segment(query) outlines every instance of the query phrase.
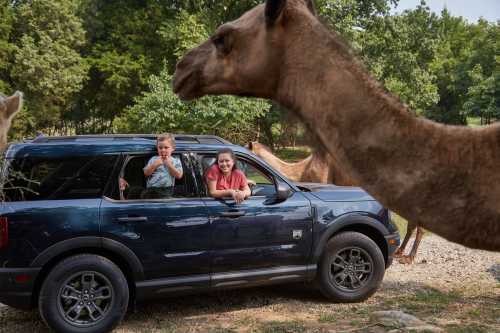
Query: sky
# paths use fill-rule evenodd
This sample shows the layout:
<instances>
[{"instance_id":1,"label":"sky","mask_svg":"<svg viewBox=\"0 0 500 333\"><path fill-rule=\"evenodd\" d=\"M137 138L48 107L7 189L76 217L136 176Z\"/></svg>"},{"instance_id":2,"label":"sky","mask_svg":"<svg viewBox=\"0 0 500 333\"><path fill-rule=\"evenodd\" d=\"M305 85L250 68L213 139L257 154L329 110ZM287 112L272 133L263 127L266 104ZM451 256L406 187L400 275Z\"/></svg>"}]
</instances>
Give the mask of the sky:
<instances>
[{"instance_id":1,"label":"sky","mask_svg":"<svg viewBox=\"0 0 500 333\"><path fill-rule=\"evenodd\" d=\"M500 0L425 0L426 4L430 7L431 11L439 14L445 6L453 16L461 16L468 20L471 24L475 22L481 17L491 22L495 22L500 19ZM400 0L397 8L392 10L392 13L396 12L400 13L406 9L415 9L419 3L420 5L420 0Z\"/></svg>"}]
</instances>

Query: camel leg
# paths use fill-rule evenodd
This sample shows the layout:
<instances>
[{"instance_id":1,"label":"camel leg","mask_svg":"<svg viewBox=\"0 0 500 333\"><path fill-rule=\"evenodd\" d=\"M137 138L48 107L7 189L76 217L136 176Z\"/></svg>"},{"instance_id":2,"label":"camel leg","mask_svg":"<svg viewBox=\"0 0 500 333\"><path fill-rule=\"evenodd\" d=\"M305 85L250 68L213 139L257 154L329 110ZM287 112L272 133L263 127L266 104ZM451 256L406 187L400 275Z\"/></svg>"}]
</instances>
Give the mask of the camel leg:
<instances>
[{"instance_id":1,"label":"camel leg","mask_svg":"<svg viewBox=\"0 0 500 333\"><path fill-rule=\"evenodd\" d=\"M406 235L402 243L399 248L395 251L394 256L395 257L401 257L404 255L404 251L413 233L417 226L414 223L408 222Z\"/></svg>"},{"instance_id":2,"label":"camel leg","mask_svg":"<svg viewBox=\"0 0 500 333\"><path fill-rule=\"evenodd\" d=\"M414 243L412 247L412 249L409 255L407 256L402 256L400 260L398 261L402 264L412 264L416 255L418 248L424 233L423 229L421 227L417 227L417 231Z\"/></svg>"}]
</instances>

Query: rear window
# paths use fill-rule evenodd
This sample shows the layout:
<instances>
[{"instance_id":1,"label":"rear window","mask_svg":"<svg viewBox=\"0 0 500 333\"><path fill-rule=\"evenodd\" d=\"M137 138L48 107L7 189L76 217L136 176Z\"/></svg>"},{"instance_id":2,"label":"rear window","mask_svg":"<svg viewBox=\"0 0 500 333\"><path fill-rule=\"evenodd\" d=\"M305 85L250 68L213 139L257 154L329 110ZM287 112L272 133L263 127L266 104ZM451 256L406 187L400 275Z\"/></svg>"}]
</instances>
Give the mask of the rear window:
<instances>
[{"instance_id":1,"label":"rear window","mask_svg":"<svg viewBox=\"0 0 500 333\"><path fill-rule=\"evenodd\" d=\"M8 163L7 172L3 186L5 201L16 201L77 199L96 198L102 195L116 160L116 156L93 156L91 157L74 157L61 159L33 158L14 159Z\"/></svg>"}]
</instances>

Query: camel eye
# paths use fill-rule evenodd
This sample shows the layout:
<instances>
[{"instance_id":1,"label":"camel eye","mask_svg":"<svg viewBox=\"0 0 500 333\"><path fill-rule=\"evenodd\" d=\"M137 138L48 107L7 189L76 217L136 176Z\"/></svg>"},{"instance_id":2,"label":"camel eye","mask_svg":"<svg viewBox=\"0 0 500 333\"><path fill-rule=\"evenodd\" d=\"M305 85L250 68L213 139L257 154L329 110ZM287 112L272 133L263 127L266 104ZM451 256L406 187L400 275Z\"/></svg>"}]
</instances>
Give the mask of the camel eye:
<instances>
[{"instance_id":1,"label":"camel eye","mask_svg":"<svg viewBox=\"0 0 500 333\"><path fill-rule=\"evenodd\" d=\"M230 46L231 43L229 41L231 40L227 37L227 33L223 35L218 35L213 37L212 41L218 52L222 54L223 55L227 55L230 51L231 47Z\"/></svg>"},{"instance_id":2,"label":"camel eye","mask_svg":"<svg viewBox=\"0 0 500 333\"><path fill-rule=\"evenodd\" d=\"M215 47L219 49L220 48L222 49L224 46L224 36L218 35L220 36L216 36L213 38L213 42L215 46Z\"/></svg>"}]
</instances>

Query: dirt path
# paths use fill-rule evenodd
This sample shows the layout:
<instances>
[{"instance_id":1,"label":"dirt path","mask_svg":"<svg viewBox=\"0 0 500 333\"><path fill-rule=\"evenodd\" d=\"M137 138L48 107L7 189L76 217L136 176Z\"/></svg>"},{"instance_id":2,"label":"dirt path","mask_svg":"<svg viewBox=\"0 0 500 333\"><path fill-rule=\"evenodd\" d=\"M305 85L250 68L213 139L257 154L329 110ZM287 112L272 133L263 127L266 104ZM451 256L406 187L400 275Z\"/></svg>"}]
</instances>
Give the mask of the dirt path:
<instances>
[{"instance_id":1,"label":"dirt path","mask_svg":"<svg viewBox=\"0 0 500 333\"><path fill-rule=\"evenodd\" d=\"M181 297L140 305L137 312L127 316L115 333L166 332L204 332L215 333L246 332L251 333L320 332L388 332L395 327L379 327L370 321L370 313L376 310L401 310L452 333L500 332L500 253L472 250L446 241L433 235L424 238L415 264L410 266L395 263L387 272L381 289L366 302L355 304L333 304L328 302L315 291L300 285L293 285L223 292L215 294ZM6 307L0 307L0 332L48 332L36 312L25 313ZM404 332L404 330L396 330L392 332Z\"/></svg>"}]
</instances>

